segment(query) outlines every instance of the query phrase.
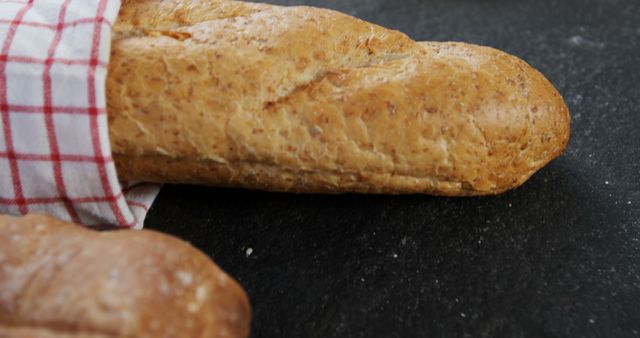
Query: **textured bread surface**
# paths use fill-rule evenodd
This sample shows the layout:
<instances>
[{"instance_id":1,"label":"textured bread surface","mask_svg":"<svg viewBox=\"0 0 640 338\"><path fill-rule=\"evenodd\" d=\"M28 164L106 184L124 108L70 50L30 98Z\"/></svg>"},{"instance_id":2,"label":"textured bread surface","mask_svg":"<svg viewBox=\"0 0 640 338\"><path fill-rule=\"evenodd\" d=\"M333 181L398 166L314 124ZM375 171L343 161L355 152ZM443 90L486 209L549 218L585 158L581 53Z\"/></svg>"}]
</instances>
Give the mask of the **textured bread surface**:
<instances>
[{"instance_id":1,"label":"textured bread surface","mask_svg":"<svg viewBox=\"0 0 640 338\"><path fill-rule=\"evenodd\" d=\"M111 143L121 179L233 186L279 191L337 193L421 193L441 195L479 195L499 193L523 184L530 176L564 151L569 139L570 117L561 95L545 77L522 60L491 48L461 43L418 43L400 33L330 10L306 7L283 7L234 1L141 0L124 2L114 32L107 87L107 98Z\"/></svg>"},{"instance_id":2,"label":"textured bread surface","mask_svg":"<svg viewBox=\"0 0 640 338\"><path fill-rule=\"evenodd\" d=\"M18 218L0 215L0 338L7 338L63 338L95 337L99 338L248 337L250 309L247 297L241 287L196 249L176 238L150 231L97 232L45 216L32 216Z\"/></svg>"}]
</instances>

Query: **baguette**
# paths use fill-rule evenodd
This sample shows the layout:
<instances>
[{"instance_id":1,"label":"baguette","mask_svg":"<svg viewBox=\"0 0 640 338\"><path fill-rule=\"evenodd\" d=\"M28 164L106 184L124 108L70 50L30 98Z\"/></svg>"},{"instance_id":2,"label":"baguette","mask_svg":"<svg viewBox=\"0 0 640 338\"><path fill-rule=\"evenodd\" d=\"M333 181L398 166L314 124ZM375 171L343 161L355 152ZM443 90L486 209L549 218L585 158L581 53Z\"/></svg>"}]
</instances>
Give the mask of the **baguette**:
<instances>
[{"instance_id":1,"label":"baguette","mask_svg":"<svg viewBox=\"0 0 640 338\"><path fill-rule=\"evenodd\" d=\"M250 310L247 296L239 285L216 266L203 254L180 240L151 231L137 231L97 232L45 216L28 216L20 218L0 216L0 318L0 338L59 338L90 337L101 338L248 337Z\"/></svg>"},{"instance_id":2,"label":"baguette","mask_svg":"<svg viewBox=\"0 0 640 338\"><path fill-rule=\"evenodd\" d=\"M570 134L570 114L561 96L545 77L522 60L497 50L463 43L415 42L403 34L334 11L308 7L283 7L234 1L124 0L114 31L107 87L110 136L114 158L121 179L216 185L309 193L418 193L455 196L497 194L523 184L529 177L565 150Z\"/></svg>"}]
</instances>

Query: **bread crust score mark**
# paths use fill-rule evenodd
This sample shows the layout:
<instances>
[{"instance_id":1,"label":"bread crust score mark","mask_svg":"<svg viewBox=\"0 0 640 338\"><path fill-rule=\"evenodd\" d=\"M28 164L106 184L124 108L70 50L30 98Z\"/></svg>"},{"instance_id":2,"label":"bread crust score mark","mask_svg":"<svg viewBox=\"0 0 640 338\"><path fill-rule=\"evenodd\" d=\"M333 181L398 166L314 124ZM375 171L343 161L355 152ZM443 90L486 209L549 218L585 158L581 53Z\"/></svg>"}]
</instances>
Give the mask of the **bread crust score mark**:
<instances>
[{"instance_id":1,"label":"bread crust score mark","mask_svg":"<svg viewBox=\"0 0 640 338\"><path fill-rule=\"evenodd\" d=\"M307 7L283 7L234 1L139 1L125 1L115 27L107 86L107 98L111 143L120 178L127 179L229 186L309 193L420 193L455 196L496 194L521 185L534 173L563 152L571 134L569 112L560 94L544 76L520 59L494 49L462 43L415 42L400 32L389 30L334 11Z\"/></svg>"}]
</instances>

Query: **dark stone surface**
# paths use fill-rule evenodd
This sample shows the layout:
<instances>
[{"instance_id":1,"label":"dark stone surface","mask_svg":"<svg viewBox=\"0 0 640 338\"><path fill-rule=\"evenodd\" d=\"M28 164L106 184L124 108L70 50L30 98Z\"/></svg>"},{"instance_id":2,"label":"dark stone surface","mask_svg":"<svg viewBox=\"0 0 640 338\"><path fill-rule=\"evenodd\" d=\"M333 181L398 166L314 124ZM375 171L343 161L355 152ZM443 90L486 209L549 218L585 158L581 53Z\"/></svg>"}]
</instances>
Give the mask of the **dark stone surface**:
<instances>
[{"instance_id":1,"label":"dark stone surface","mask_svg":"<svg viewBox=\"0 0 640 338\"><path fill-rule=\"evenodd\" d=\"M518 55L546 74L563 94L572 112L572 140L567 153L540 172L521 188L497 197L452 199L423 196L306 196L184 186L164 186L145 225L182 237L209 254L247 289L254 307L253 336L258 337L400 337L423 336L640 336L640 119L640 2L636 0L577 1L573 0L515 1L502 0L308 1L276 1L331 7L404 32L418 40L458 40L493 46Z\"/></svg>"}]
</instances>

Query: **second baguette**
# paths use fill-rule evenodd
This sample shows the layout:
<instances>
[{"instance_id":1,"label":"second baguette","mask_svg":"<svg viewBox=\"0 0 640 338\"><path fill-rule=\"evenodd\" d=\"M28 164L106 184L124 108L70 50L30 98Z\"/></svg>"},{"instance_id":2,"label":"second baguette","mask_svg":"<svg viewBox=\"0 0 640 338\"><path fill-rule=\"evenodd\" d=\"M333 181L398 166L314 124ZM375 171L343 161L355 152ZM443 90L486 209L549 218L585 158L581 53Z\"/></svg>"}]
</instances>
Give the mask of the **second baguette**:
<instances>
[{"instance_id":1,"label":"second baguette","mask_svg":"<svg viewBox=\"0 0 640 338\"><path fill-rule=\"evenodd\" d=\"M42 215L15 217L0 214L0 338L173 338L178 337L201 338L243 338L249 336L250 306L247 296L241 286L218 267L204 254L185 242L174 237L151 231L126 231L98 232Z\"/></svg>"},{"instance_id":2,"label":"second baguette","mask_svg":"<svg viewBox=\"0 0 640 338\"><path fill-rule=\"evenodd\" d=\"M107 88L110 135L115 160L121 179L218 185L301 192L423 193L441 195L472 195L495 194L519 186L543 166L563 152L569 139L569 112L561 96L545 77L521 60L494 49L459 43L418 43L399 32L386 29L334 11L305 7L282 7L233 1L124 1L114 34Z\"/></svg>"}]
</instances>

